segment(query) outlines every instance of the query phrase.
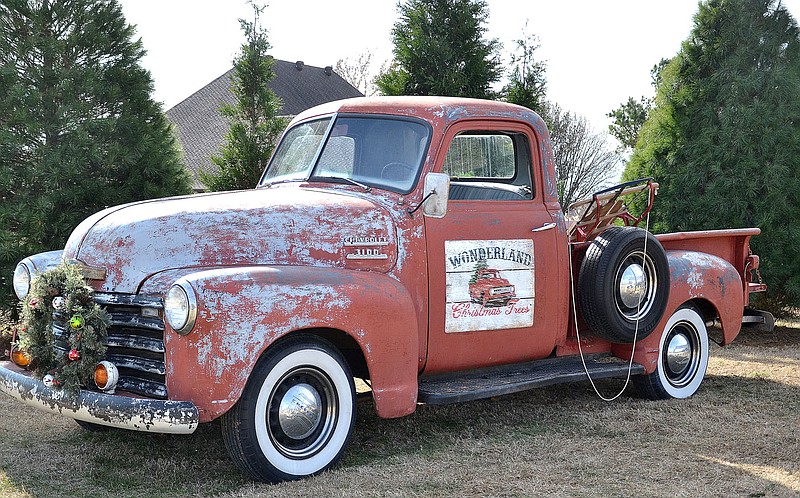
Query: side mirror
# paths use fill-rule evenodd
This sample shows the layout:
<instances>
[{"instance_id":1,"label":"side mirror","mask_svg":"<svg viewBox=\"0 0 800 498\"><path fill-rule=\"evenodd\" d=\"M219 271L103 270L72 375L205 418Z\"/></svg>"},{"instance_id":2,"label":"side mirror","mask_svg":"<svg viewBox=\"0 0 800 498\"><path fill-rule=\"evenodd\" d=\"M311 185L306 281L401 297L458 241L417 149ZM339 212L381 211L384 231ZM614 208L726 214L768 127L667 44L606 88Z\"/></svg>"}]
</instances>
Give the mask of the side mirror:
<instances>
[{"instance_id":1,"label":"side mirror","mask_svg":"<svg viewBox=\"0 0 800 498\"><path fill-rule=\"evenodd\" d=\"M449 175L442 173L428 173L424 181L423 212L424 215L436 218L442 218L446 215L449 193L450 179Z\"/></svg>"}]
</instances>

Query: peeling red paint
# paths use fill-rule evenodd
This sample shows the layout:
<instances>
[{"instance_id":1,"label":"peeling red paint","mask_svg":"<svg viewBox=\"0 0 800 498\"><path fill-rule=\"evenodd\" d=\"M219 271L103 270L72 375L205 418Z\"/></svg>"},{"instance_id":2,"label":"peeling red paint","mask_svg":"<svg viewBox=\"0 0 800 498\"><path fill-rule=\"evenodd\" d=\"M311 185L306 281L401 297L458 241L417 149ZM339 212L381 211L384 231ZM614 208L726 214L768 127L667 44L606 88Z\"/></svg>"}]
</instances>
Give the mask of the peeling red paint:
<instances>
[{"instance_id":1,"label":"peeling red paint","mask_svg":"<svg viewBox=\"0 0 800 498\"><path fill-rule=\"evenodd\" d=\"M396 334L395 330L418 330L410 296L395 279L376 273L334 269L289 266L226 268L202 271L184 276L198 292L198 307L201 311L195 329L187 336L167 333L168 365L180 365L180 374L168 376L168 386L171 396L191 401L202 408L201 421L211 420L223 413L238 399L256 361L269 345L291 332L323 328L341 330L352 336L360 346L369 366L373 384L378 386L374 393L379 412L392 417L406 415L416 402L416 387L418 346L415 334ZM400 407L393 400L396 395L406 401ZM382 399L383 392L406 393L392 394L388 400Z\"/></svg>"}]
</instances>

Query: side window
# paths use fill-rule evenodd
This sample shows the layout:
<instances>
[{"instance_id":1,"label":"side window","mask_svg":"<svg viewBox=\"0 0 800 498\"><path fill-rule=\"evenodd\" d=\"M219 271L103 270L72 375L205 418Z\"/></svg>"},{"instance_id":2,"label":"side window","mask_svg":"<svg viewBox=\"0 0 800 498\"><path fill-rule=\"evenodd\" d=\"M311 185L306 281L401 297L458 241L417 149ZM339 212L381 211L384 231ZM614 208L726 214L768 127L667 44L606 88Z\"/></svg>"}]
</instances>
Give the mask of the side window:
<instances>
[{"instance_id":1,"label":"side window","mask_svg":"<svg viewBox=\"0 0 800 498\"><path fill-rule=\"evenodd\" d=\"M442 171L451 177L450 200L524 200L533 198L533 187L531 179L531 155L527 137L520 133L470 131L456 135L450 145L443 166Z\"/></svg>"}]
</instances>

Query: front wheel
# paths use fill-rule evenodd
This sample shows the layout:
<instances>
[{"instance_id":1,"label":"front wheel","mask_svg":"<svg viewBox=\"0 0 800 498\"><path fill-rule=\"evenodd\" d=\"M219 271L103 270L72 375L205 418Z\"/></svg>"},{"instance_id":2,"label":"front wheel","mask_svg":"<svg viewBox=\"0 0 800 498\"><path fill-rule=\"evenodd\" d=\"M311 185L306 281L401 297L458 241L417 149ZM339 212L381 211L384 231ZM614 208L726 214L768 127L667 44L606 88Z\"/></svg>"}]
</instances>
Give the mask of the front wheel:
<instances>
[{"instance_id":1,"label":"front wheel","mask_svg":"<svg viewBox=\"0 0 800 498\"><path fill-rule=\"evenodd\" d=\"M659 358L656 369L653 373L633 378L638 391L643 397L654 400L676 398L687 398L696 392L704 378L709 358L709 344L706 326L702 317L694 308L684 307L678 309L669 319L661 336L659 347Z\"/></svg>"},{"instance_id":2,"label":"front wheel","mask_svg":"<svg viewBox=\"0 0 800 498\"><path fill-rule=\"evenodd\" d=\"M316 474L329 468L338 461L347 446L355 420L355 390L351 373L344 359L332 345L323 339L301 336L287 340L265 355L257 364L239 401L222 419L223 438L232 460L253 479L266 482L277 482L296 479Z\"/></svg>"}]
</instances>

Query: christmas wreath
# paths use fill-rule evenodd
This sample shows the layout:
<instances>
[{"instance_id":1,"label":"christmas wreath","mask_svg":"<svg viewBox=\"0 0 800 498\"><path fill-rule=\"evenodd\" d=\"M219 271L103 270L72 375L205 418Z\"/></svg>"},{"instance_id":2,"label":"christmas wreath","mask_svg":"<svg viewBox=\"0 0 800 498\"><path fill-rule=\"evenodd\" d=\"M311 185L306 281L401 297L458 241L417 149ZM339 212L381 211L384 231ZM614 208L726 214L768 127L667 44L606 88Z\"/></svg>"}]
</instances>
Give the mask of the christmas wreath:
<instances>
[{"instance_id":1,"label":"christmas wreath","mask_svg":"<svg viewBox=\"0 0 800 498\"><path fill-rule=\"evenodd\" d=\"M18 332L18 348L30 357L30 369L49 386L60 388L73 395L77 394L81 386L89 385L93 380L95 365L105 357L106 347L103 342L107 334L110 318L107 312L94 302L92 289L85 282L78 268L73 265L64 263L37 276L32 280L30 290L22 304L21 320ZM58 355L54 349L54 323L63 331L58 340L66 342L67 351Z\"/></svg>"}]
</instances>

